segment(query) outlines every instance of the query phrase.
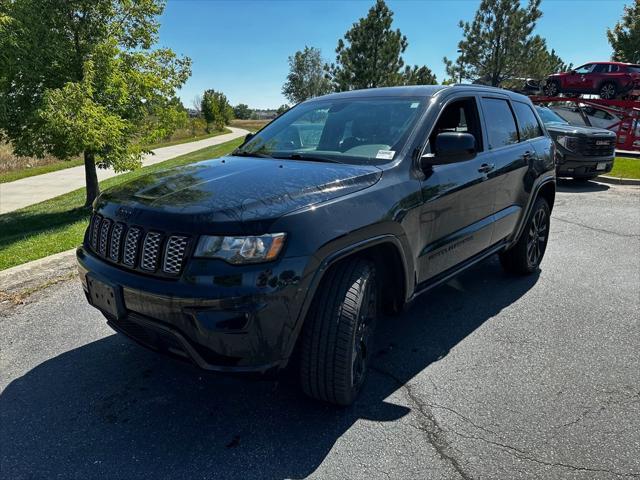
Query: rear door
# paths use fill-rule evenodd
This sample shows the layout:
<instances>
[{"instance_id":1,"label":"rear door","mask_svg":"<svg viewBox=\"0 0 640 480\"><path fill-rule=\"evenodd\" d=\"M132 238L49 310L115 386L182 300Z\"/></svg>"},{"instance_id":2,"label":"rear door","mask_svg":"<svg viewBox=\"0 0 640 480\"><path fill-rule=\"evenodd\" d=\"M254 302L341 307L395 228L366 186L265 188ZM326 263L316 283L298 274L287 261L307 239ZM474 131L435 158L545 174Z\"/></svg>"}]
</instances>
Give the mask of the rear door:
<instances>
[{"instance_id":1,"label":"rear door","mask_svg":"<svg viewBox=\"0 0 640 480\"><path fill-rule=\"evenodd\" d=\"M488 139L488 147L491 158L490 163L495 168L488 174L494 195L492 236L490 244L494 244L500 241L513 230L522 211L522 199L518 197L523 193L526 172L530 164L535 160L535 150L529 142L521 140L514 111L507 96L490 95L482 97L481 101L484 124Z\"/></svg>"}]
</instances>

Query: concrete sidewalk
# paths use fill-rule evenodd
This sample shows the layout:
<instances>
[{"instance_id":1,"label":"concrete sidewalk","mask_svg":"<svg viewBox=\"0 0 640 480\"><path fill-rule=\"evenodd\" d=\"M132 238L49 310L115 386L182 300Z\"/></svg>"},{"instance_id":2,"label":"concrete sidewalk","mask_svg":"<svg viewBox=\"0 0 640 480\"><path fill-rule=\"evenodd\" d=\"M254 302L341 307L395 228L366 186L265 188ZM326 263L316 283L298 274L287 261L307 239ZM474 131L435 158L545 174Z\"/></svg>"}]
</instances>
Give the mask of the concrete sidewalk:
<instances>
[{"instance_id":1,"label":"concrete sidewalk","mask_svg":"<svg viewBox=\"0 0 640 480\"><path fill-rule=\"evenodd\" d=\"M0 214L7 213L63 194L85 186L85 178L84 165L26 178L7 183L0 184ZM232 133L220 135L202 140L157 149L153 151L155 155L147 155L142 162L144 166L151 165L185 154L210 146L221 144L228 141L245 136L249 132L243 129L228 127ZM111 169L98 169L97 173L99 181L118 175Z\"/></svg>"}]
</instances>

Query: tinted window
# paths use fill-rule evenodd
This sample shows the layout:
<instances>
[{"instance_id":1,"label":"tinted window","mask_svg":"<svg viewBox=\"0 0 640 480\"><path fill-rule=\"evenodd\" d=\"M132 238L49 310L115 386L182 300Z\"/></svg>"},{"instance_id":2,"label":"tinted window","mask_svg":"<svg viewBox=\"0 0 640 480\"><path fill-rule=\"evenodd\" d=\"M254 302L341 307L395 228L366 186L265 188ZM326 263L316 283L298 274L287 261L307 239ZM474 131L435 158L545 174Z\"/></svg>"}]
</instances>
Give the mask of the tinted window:
<instances>
[{"instance_id":1,"label":"tinted window","mask_svg":"<svg viewBox=\"0 0 640 480\"><path fill-rule=\"evenodd\" d=\"M629 72L634 73L640 73L640 65L629 65L627 68Z\"/></svg>"},{"instance_id":2,"label":"tinted window","mask_svg":"<svg viewBox=\"0 0 640 480\"><path fill-rule=\"evenodd\" d=\"M541 128L530 106L519 102L513 102L514 109L518 122L518 126L521 140L527 140L539 137L543 135Z\"/></svg>"},{"instance_id":3,"label":"tinted window","mask_svg":"<svg viewBox=\"0 0 640 480\"><path fill-rule=\"evenodd\" d=\"M563 118L555 112L548 108L544 107L537 106L536 109L543 122L546 124L568 124L568 122Z\"/></svg>"},{"instance_id":4,"label":"tinted window","mask_svg":"<svg viewBox=\"0 0 640 480\"><path fill-rule=\"evenodd\" d=\"M476 101L473 97L454 101L445 107L439 118L433 130L430 139L430 145L435 145L435 138L439 133L446 132L462 132L474 135L476 142L476 147L478 151L482 151L482 135L479 123Z\"/></svg>"},{"instance_id":5,"label":"tinted window","mask_svg":"<svg viewBox=\"0 0 640 480\"><path fill-rule=\"evenodd\" d=\"M489 148L493 149L508 145L513 144L518 142L518 135L515 121L507 100L491 98L483 98L482 101L485 120L489 142Z\"/></svg>"},{"instance_id":6,"label":"tinted window","mask_svg":"<svg viewBox=\"0 0 640 480\"><path fill-rule=\"evenodd\" d=\"M609 64L609 72L614 73L619 71L620 70L618 65L611 64L610 66Z\"/></svg>"},{"instance_id":7,"label":"tinted window","mask_svg":"<svg viewBox=\"0 0 640 480\"><path fill-rule=\"evenodd\" d=\"M606 64L597 64L593 70L594 73L607 73L608 71L608 65Z\"/></svg>"}]
</instances>

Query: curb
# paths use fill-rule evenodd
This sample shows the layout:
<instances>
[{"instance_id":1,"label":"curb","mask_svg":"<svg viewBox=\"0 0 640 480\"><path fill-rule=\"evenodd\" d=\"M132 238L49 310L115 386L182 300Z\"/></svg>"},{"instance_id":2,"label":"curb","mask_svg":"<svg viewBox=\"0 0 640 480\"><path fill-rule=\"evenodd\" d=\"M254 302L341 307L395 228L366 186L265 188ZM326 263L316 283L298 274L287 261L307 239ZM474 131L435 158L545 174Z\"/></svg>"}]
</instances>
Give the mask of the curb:
<instances>
[{"instance_id":1,"label":"curb","mask_svg":"<svg viewBox=\"0 0 640 480\"><path fill-rule=\"evenodd\" d=\"M626 185L640 185L640 179L620 178L602 175L595 178L595 180L605 183L611 184Z\"/></svg>"},{"instance_id":2,"label":"curb","mask_svg":"<svg viewBox=\"0 0 640 480\"><path fill-rule=\"evenodd\" d=\"M0 271L0 292L7 295L13 294L36 289L48 284L55 283L66 277L70 277L76 272L75 248Z\"/></svg>"}]
</instances>

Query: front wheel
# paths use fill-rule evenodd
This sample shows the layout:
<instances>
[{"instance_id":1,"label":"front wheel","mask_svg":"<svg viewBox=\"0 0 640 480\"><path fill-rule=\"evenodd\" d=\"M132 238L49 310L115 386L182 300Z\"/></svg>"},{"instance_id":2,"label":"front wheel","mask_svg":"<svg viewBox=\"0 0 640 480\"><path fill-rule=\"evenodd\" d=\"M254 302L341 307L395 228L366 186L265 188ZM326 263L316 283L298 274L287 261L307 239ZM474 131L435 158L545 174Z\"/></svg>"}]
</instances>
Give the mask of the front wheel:
<instances>
[{"instance_id":1,"label":"front wheel","mask_svg":"<svg viewBox=\"0 0 640 480\"><path fill-rule=\"evenodd\" d=\"M558 95L560 93L559 84L555 81L551 81L547 82L543 89L544 92L546 96L554 97Z\"/></svg>"},{"instance_id":2,"label":"front wheel","mask_svg":"<svg viewBox=\"0 0 640 480\"><path fill-rule=\"evenodd\" d=\"M375 265L366 259L355 258L343 261L331 269L323 279L304 324L301 341L300 378L302 389L308 395L319 400L343 406L350 405L355 400L365 381L373 347L373 334L378 314L378 288Z\"/></svg>"},{"instance_id":3,"label":"front wheel","mask_svg":"<svg viewBox=\"0 0 640 480\"><path fill-rule=\"evenodd\" d=\"M508 250L500 253L500 260L503 267L507 272L511 273L524 275L533 273L537 271L545 253L548 240L550 225L550 209L547 201L543 198L538 198L535 203L524 230L520 238L516 244Z\"/></svg>"}]
</instances>

